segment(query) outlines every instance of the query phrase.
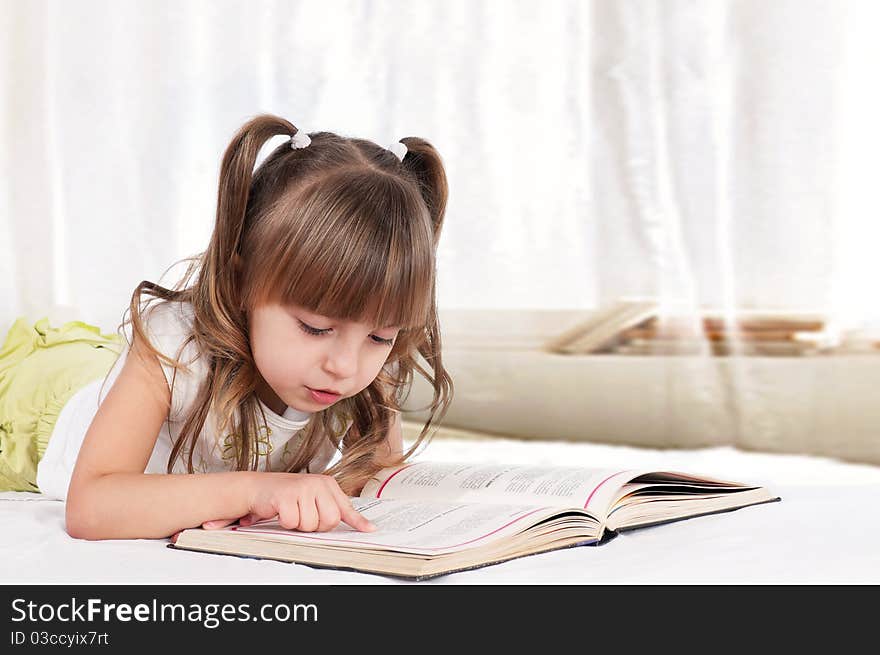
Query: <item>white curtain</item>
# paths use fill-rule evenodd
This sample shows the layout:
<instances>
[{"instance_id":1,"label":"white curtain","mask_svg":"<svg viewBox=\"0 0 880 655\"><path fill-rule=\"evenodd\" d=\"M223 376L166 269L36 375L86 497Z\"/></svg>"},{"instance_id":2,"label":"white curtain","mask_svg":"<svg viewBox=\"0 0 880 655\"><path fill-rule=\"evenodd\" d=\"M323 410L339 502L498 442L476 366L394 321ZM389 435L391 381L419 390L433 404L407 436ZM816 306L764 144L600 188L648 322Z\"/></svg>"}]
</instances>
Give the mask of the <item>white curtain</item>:
<instances>
[{"instance_id":1,"label":"white curtain","mask_svg":"<svg viewBox=\"0 0 880 655\"><path fill-rule=\"evenodd\" d=\"M84 318L112 324L134 283L155 277L176 259L203 249L212 225L220 155L237 127L258 111L276 112L307 129L328 129L389 143L411 133L431 139L446 159L451 182L450 212L440 255L440 305L464 308L590 308L621 295L656 295L720 307L828 310L849 323L880 318L875 282L880 276L878 205L872 160L880 145L880 101L874 68L880 52L874 32L880 13L877 3L797 0L679 1L672 0L389 2L161 2L84 0L2 3L2 172L0 215L3 318L61 306Z\"/></svg>"},{"instance_id":2,"label":"white curtain","mask_svg":"<svg viewBox=\"0 0 880 655\"><path fill-rule=\"evenodd\" d=\"M114 329L137 282L158 277L173 261L204 249L212 227L220 156L237 128L257 112L278 113L307 131L331 130L388 144L410 134L429 138L445 158L450 180L449 211L439 254L439 305L444 309L590 309L624 296L654 296L669 304L718 308L730 317L745 309L826 311L840 327L861 328L880 322L880 232L875 157L880 148L878 3L834 0L357 1L268 1L96 0L25 2L3 0L0 29L0 138L0 324L22 315L84 320ZM742 401L754 392L743 367L734 377L732 399ZM710 385L721 384L709 359L700 364Z\"/></svg>"}]
</instances>

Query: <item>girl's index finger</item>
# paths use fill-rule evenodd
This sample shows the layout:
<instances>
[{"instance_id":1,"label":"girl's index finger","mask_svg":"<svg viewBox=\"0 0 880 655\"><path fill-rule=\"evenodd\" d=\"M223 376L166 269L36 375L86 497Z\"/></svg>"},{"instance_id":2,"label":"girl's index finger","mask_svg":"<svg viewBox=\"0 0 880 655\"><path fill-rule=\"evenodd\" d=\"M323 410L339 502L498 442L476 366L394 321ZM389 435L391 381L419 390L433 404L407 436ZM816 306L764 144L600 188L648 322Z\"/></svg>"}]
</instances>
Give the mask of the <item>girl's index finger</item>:
<instances>
[{"instance_id":1,"label":"girl's index finger","mask_svg":"<svg viewBox=\"0 0 880 655\"><path fill-rule=\"evenodd\" d=\"M346 497L345 501L340 502L341 517L344 522L356 529L363 532L371 532L376 530L376 526L365 517L354 509L350 501Z\"/></svg>"}]
</instances>

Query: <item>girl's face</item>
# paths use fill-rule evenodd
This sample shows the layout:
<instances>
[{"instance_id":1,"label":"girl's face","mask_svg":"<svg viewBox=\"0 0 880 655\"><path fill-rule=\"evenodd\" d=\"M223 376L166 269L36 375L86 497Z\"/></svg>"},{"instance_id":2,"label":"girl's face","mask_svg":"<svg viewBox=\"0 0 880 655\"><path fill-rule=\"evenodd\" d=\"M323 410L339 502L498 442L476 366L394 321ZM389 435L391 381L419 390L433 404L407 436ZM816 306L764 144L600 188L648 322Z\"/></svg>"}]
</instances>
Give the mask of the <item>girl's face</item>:
<instances>
[{"instance_id":1,"label":"girl's face","mask_svg":"<svg viewBox=\"0 0 880 655\"><path fill-rule=\"evenodd\" d=\"M253 308L248 317L252 353L258 370L257 394L270 409L279 414L283 413L287 406L306 412L322 411L342 398L356 395L374 380L389 356L399 330L396 326L379 327L351 321L341 321L312 313L296 305L266 304ZM336 392L336 396L313 393L320 390Z\"/></svg>"}]
</instances>

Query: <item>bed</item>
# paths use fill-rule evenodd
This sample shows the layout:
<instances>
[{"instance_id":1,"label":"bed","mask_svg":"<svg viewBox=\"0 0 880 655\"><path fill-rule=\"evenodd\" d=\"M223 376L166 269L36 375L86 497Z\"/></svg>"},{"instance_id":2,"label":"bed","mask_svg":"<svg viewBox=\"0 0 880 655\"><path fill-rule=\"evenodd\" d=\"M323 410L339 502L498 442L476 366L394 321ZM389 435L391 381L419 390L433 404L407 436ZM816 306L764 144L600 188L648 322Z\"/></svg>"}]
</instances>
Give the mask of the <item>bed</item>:
<instances>
[{"instance_id":1,"label":"bed","mask_svg":"<svg viewBox=\"0 0 880 655\"><path fill-rule=\"evenodd\" d=\"M0 578L6 584L294 584L306 585L389 584L715 584L738 583L771 584L880 584L880 561L876 546L880 541L877 502L880 498L880 467L804 455L749 452L727 447L684 450L657 450L614 445L493 438L462 431L442 430L420 457L437 461L493 461L517 463L565 463L595 466L649 467L692 472L769 486L783 501L623 533L601 547L589 546L544 553L418 582L369 574L314 568L303 565L167 549L168 540L113 540L93 542L73 539L64 532L64 503L27 492L0 492Z\"/></svg>"}]
</instances>

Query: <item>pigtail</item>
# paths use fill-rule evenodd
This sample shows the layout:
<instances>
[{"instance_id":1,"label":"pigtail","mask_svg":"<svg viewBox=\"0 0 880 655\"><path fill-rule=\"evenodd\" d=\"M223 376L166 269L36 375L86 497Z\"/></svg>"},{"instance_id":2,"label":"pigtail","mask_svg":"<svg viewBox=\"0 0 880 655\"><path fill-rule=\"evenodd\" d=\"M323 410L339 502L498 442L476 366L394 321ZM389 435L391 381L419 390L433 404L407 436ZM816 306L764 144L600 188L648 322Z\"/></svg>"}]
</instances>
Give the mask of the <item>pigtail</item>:
<instances>
[{"instance_id":1,"label":"pigtail","mask_svg":"<svg viewBox=\"0 0 880 655\"><path fill-rule=\"evenodd\" d=\"M436 286L432 285L428 317L421 338L415 341L415 348L432 370L428 371L413 357L405 357L398 364L398 387L408 387L415 370L432 385L433 397L428 409L429 415L418 437L402 459L410 458L430 435L433 426L440 424L448 411L454 392L453 380L442 363L442 343L436 299ZM448 196L448 183L444 165L438 152L430 142L417 137L409 137L400 140L407 146L407 153L402 162L403 166L414 176L429 213L432 225L435 253L444 222Z\"/></svg>"},{"instance_id":2,"label":"pigtail","mask_svg":"<svg viewBox=\"0 0 880 655\"><path fill-rule=\"evenodd\" d=\"M240 325L240 307L230 307L231 303L240 299L241 243L256 157L267 140L280 134L295 134L298 130L286 120L268 115L261 115L247 122L235 135L225 151L222 159L218 191L215 226L203 266L204 275L216 288L209 299L217 319L223 322L218 328L233 328ZM246 352L236 352L229 355L245 356Z\"/></svg>"},{"instance_id":3,"label":"pigtail","mask_svg":"<svg viewBox=\"0 0 880 655\"><path fill-rule=\"evenodd\" d=\"M443 164L439 154L433 146L425 140L417 137L408 137L400 140L407 146L407 152L402 162L403 166L416 178L421 193L430 214L433 227L435 247L439 239L444 220L448 195L448 183Z\"/></svg>"},{"instance_id":4,"label":"pigtail","mask_svg":"<svg viewBox=\"0 0 880 655\"><path fill-rule=\"evenodd\" d=\"M214 405L218 415L217 429L238 469L256 469L259 462L261 433L257 416L264 414L255 397L256 369L249 344L247 318L242 302L241 283L242 264L241 243L246 224L254 167L258 154L267 140L281 134L292 135L299 131L290 122L272 115L260 115L247 122L239 129L224 152L220 168L215 225L208 248L202 255L200 273L189 298L193 306L195 340L200 351L206 354L210 373L197 394L194 411L187 418L169 457L168 472L184 445L188 442L187 470L192 471L195 446L208 414L209 406Z\"/></svg>"}]
</instances>

